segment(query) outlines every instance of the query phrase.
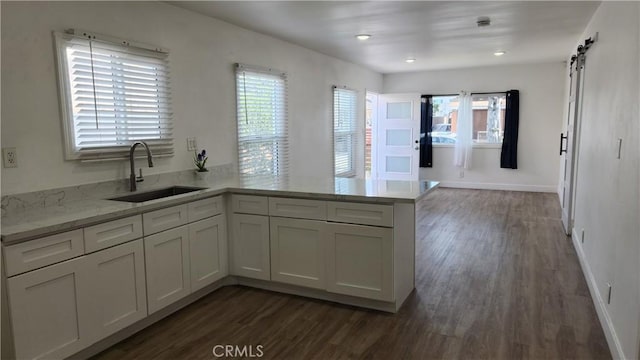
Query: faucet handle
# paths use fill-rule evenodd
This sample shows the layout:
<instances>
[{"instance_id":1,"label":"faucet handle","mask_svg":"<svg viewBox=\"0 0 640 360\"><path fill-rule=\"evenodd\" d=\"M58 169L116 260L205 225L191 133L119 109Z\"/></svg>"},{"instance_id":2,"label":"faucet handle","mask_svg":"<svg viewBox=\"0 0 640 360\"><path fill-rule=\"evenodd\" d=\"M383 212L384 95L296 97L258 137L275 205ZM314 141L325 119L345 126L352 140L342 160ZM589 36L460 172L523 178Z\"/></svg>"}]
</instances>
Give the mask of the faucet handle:
<instances>
[{"instance_id":1,"label":"faucet handle","mask_svg":"<svg viewBox=\"0 0 640 360\"><path fill-rule=\"evenodd\" d=\"M136 177L136 182L143 182L144 180L142 173L142 169L140 167L139 169L139 175L140 176Z\"/></svg>"}]
</instances>

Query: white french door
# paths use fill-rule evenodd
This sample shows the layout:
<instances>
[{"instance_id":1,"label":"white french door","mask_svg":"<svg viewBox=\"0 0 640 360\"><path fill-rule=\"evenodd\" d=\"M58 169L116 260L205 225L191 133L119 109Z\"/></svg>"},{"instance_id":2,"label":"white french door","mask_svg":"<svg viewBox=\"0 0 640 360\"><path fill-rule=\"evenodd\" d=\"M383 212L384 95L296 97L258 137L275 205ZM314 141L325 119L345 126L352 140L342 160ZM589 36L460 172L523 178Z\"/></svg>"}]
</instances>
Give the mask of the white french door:
<instances>
[{"instance_id":1,"label":"white french door","mask_svg":"<svg viewBox=\"0 0 640 360\"><path fill-rule=\"evenodd\" d=\"M375 157L372 161L376 162L374 178L393 180L419 180L419 146L420 124L420 94L380 94L378 98L378 107L375 138L373 144L376 148Z\"/></svg>"},{"instance_id":2,"label":"white french door","mask_svg":"<svg viewBox=\"0 0 640 360\"><path fill-rule=\"evenodd\" d=\"M581 94L584 72L584 54L579 54L576 59L570 70L571 78L569 92L569 100L566 136L561 133L560 146L561 161L564 165L564 172L562 186L561 202L562 210L562 221L566 234L571 234L571 230L573 226L574 214L574 198L576 183L577 149L579 122L581 114Z\"/></svg>"}]
</instances>

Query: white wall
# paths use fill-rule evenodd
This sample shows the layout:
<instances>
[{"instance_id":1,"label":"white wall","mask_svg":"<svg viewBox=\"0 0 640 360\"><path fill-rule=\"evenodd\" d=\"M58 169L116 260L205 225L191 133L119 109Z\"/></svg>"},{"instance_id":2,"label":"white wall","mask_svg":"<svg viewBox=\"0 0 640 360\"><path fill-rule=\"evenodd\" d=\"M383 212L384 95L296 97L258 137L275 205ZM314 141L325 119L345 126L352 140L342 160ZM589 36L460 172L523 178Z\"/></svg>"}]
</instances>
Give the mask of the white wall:
<instances>
[{"instance_id":1,"label":"white wall","mask_svg":"<svg viewBox=\"0 0 640 360\"><path fill-rule=\"evenodd\" d=\"M520 91L520 117L518 151L518 170L500 169L500 148L478 148L473 149L472 168L464 171L464 177L460 178L460 169L453 165L453 146L434 145L433 167L420 169L420 178L442 181L445 185L465 187L489 188L553 192L557 190L558 180L558 139L562 124L565 81L565 63L550 63L484 67L455 70L418 72L414 73L388 74L384 76L383 93L451 94L464 90L475 92L500 91L515 89Z\"/></svg>"},{"instance_id":2,"label":"white wall","mask_svg":"<svg viewBox=\"0 0 640 360\"><path fill-rule=\"evenodd\" d=\"M614 356L635 359L639 359L640 293L640 144L639 140L640 126L639 108L640 60L640 2L603 2L594 15L580 41L599 33L599 39L587 53L586 58L583 98L583 112L579 145L574 236L574 242L582 262L584 271ZM617 159L618 138L623 138L621 159ZM608 283L612 285L611 303L607 305ZM585 241L583 245L579 239L583 229Z\"/></svg>"},{"instance_id":3,"label":"white wall","mask_svg":"<svg viewBox=\"0 0 640 360\"><path fill-rule=\"evenodd\" d=\"M332 176L332 84L345 85L359 90L362 112L364 108L364 88L380 91L382 87L382 75L358 66L304 48L160 2L1 2L2 56L2 130L2 147L17 147L19 168L2 170L2 195L25 192L128 177L127 162L83 163L63 160L63 140L58 99L52 31L73 27L160 46L170 50L171 75L176 145L176 155L171 159L157 159L155 168L142 170L146 173L158 173L190 169L192 154L186 150L186 138L196 136L199 147L208 149L211 165L237 163L235 109L235 78L233 64L237 62L272 67L287 72L289 76L289 104L291 167L293 175Z\"/></svg>"}]
</instances>

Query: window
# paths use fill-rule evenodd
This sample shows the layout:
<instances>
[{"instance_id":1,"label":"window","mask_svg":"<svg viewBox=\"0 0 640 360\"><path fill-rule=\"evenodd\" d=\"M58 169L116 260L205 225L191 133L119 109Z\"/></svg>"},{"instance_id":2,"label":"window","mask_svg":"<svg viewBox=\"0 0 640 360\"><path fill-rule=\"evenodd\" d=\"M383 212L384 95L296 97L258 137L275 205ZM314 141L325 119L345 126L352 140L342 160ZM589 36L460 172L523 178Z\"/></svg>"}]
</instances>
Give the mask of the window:
<instances>
[{"instance_id":1,"label":"window","mask_svg":"<svg viewBox=\"0 0 640 360\"><path fill-rule=\"evenodd\" d=\"M357 92L344 88L334 87L333 97L334 151L334 176L339 177L351 177L355 176L355 152L357 140L356 126L357 102Z\"/></svg>"},{"instance_id":2,"label":"window","mask_svg":"<svg viewBox=\"0 0 640 360\"><path fill-rule=\"evenodd\" d=\"M473 132L472 137L475 144L501 144L504 134L504 118L506 106L506 94L495 93L497 94L472 94L473 118ZM431 135L433 144L456 144L456 137L458 102L458 96L433 96L433 123Z\"/></svg>"},{"instance_id":3,"label":"window","mask_svg":"<svg viewBox=\"0 0 640 360\"><path fill-rule=\"evenodd\" d=\"M131 144L135 141L145 141L150 147L154 155L173 155L173 149L167 53L135 46L103 37L85 33L81 36L70 33L55 33L65 141L66 159L76 159L80 160L126 158Z\"/></svg>"},{"instance_id":4,"label":"window","mask_svg":"<svg viewBox=\"0 0 640 360\"><path fill-rule=\"evenodd\" d=\"M252 175L267 175L288 176L287 105L287 85L286 74L267 69L254 68L239 64L236 68L237 94L238 157L239 172L241 176Z\"/></svg>"}]
</instances>

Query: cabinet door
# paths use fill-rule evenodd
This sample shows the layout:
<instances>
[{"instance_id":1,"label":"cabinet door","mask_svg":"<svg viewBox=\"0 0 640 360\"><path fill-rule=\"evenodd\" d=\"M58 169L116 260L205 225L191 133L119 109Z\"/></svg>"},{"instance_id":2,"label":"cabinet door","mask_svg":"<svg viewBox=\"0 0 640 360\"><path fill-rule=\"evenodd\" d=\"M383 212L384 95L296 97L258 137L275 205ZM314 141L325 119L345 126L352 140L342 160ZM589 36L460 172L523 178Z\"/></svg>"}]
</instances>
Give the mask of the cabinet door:
<instances>
[{"instance_id":1,"label":"cabinet door","mask_svg":"<svg viewBox=\"0 0 640 360\"><path fill-rule=\"evenodd\" d=\"M182 298L190 293L188 227L184 226L149 236L144 238L148 306L148 310L150 314Z\"/></svg>"},{"instance_id":2,"label":"cabinet door","mask_svg":"<svg viewBox=\"0 0 640 360\"><path fill-rule=\"evenodd\" d=\"M195 291L220 279L227 275L227 256L225 219L224 215L220 215L196 222L189 225L189 244L190 260L191 292Z\"/></svg>"},{"instance_id":3,"label":"cabinet door","mask_svg":"<svg viewBox=\"0 0 640 360\"><path fill-rule=\"evenodd\" d=\"M86 264L84 256L23 274L8 279L9 302L15 341L16 358L21 359L48 358L65 358L83 349L91 343L90 328L89 293L87 289Z\"/></svg>"},{"instance_id":4,"label":"cabinet door","mask_svg":"<svg viewBox=\"0 0 640 360\"><path fill-rule=\"evenodd\" d=\"M294 219L271 217L270 222L271 274L271 279L275 281L320 289L325 289L325 258L326 223L321 221Z\"/></svg>"},{"instance_id":5,"label":"cabinet door","mask_svg":"<svg viewBox=\"0 0 640 360\"><path fill-rule=\"evenodd\" d=\"M328 238L326 259L327 269L327 290L331 292L379 300L393 301L393 248L392 229L357 225L339 224L328 224Z\"/></svg>"},{"instance_id":6,"label":"cabinet door","mask_svg":"<svg viewBox=\"0 0 640 360\"><path fill-rule=\"evenodd\" d=\"M269 217L259 215L233 214L232 223L233 230L232 237L232 274L235 275L266 280L270 280Z\"/></svg>"},{"instance_id":7,"label":"cabinet door","mask_svg":"<svg viewBox=\"0 0 640 360\"><path fill-rule=\"evenodd\" d=\"M147 316L147 308L146 289L144 269L144 252L142 238L121 245L97 252L87 256L88 271L91 281L90 289L91 297L92 330L97 341Z\"/></svg>"}]
</instances>

